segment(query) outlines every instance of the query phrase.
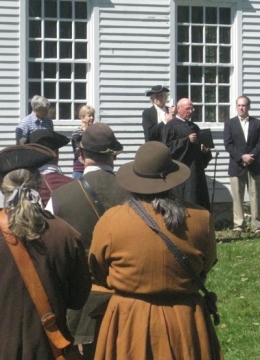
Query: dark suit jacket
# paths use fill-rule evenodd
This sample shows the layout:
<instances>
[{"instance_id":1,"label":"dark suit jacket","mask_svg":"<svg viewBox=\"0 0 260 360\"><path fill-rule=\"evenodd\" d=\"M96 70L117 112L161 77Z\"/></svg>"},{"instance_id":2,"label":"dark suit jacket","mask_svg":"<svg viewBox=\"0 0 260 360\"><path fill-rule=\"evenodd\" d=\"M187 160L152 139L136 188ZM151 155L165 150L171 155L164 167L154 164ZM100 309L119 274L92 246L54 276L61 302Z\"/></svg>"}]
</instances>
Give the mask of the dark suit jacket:
<instances>
[{"instance_id":1,"label":"dark suit jacket","mask_svg":"<svg viewBox=\"0 0 260 360\"><path fill-rule=\"evenodd\" d=\"M157 111L154 105L153 106L149 108L144 110L142 114L142 124L144 131L145 142L150 141L161 141L161 133L165 125L162 121L158 125ZM165 108L168 110L168 107Z\"/></svg>"},{"instance_id":2,"label":"dark suit jacket","mask_svg":"<svg viewBox=\"0 0 260 360\"><path fill-rule=\"evenodd\" d=\"M243 154L254 154L255 159L249 167L248 165L248 169L252 175L260 175L260 121L255 118L250 116L249 119L248 138L246 142L242 127L238 116L227 120L226 119L224 126L224 143L226 151L230 154L229 167L228 172L230 176L242 176L246 168L242 164L241 158Z\"/></svg>"}]
</instances>

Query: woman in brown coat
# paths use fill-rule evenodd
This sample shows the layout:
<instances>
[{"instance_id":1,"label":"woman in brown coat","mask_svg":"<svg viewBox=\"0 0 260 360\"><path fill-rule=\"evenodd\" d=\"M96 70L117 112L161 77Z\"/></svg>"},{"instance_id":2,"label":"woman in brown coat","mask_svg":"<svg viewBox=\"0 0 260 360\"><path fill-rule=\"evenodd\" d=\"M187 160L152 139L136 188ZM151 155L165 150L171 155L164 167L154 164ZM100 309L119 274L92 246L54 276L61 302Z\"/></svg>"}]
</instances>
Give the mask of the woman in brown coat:
<instances>
[{"instance_id":1,"label":"woman in brown coat","mask_svg":"<svg viewBox=\"0 0 260 360\"><path fill-rule=\"evenodd\" d=\"M190 172L185 165L172 160L168 148L159 142L148 142L140 147L133 162L124 165L118 170L117 179L119 185L132 192L134 200L130 200L123 205L112 208L105 213L96 225L90 250L89 261L93 275L102 284L116 291L109 303L101 326L96 349L95 360L204 360L223 359L220 348L206 303L200 294L198 286L169 250L159 235L148 226L135 210L133 203L141 204L146 212L158 224L161 231L169 237L188 258L197 275L204 281L208 272L216 261L216 244L212 219L208 211L195 205L183 204L170 196L169 190L187 179Z\"/></svg>"}]
</instances>

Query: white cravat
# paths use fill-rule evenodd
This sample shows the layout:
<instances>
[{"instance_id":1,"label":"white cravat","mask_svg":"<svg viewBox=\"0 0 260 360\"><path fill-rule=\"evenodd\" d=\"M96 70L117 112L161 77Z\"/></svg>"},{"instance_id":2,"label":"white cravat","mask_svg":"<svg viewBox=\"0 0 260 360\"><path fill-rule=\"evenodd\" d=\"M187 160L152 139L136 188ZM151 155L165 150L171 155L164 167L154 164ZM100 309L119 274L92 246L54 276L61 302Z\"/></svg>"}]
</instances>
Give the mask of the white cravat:
<instances>
[{"instance_id":1,"label":"white cravat","mask_svg":"<svg viewBox=\"0 0 260 360\"><path fill-rule=\"evenodd\" d=\"M159 107L155 104L154 105L157 111L157 119L158 123L163 122L165 124L167 123L165 119L165 118L167 114L167 110L165 106L163 109Z\"/></svg>"},{"instance_id":2,"label":"white cravat","mask_svg":"<svg viewBox=\"0 0 260 360\"><path fill-rule=\"evenodd\" d=\"M249 117L244 118L244 119L240 117L239 117L242 128L244 133L245 139L247 142L248 136L249 120Z\"/></svg>"}]
</instances>

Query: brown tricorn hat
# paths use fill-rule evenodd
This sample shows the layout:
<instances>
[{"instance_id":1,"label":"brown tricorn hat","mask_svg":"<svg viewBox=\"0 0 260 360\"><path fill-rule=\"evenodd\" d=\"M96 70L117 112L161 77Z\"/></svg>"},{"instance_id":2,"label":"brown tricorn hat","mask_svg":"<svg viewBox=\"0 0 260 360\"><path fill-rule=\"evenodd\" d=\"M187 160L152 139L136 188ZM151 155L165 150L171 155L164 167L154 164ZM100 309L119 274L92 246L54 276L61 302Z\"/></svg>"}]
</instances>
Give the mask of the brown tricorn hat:
<instances>
[{"instance_id":1,"label":"brown tricorn hat","mask_svg":"<svg viewBox=\"0 0 260 360\"><path fill-rule=\"evenodd\" d=\"M185 181L190 175L190 169L184 164L178 161L172 160L170 152L166 145L155 141L151 141L142 145L137 152L134 161L125 164L120 167L116 175L116 180L120 186L131 192L141 194L155 194L169 190Z\"/></svg>"}]
</instances>

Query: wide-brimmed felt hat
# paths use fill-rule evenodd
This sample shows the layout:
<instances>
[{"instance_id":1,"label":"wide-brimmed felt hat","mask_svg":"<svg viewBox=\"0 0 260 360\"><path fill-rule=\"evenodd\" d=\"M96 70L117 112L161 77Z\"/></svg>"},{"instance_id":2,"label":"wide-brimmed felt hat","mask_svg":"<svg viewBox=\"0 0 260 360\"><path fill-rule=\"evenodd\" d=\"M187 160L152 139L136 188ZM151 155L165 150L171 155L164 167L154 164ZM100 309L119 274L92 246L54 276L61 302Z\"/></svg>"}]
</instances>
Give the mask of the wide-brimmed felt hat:
<instances>
[{"instance_id":1,"label":"wide-brimmed felt hat","mask_svg":"<svg viewBox=\"0 0 260 360\"><path fill-rule=\"evenodd\" d=\"M171 157L170 151L167 146L162 143L154 141L150 141L142 145L137 152L134 161L125 164L120 167L116 175L116 179L118 184L125 189L131 192L141 194L154 194L166 191L184 182L190 175L190 169L184 164L178 161L172 160Z\"/></svg>"},{"instance_id":2,"label":"wide-brimmed felt hat","mask_svg":"<svg viewBox=\"0 0 260 360\"><path fill-rule=\"evenodd\" d=\"M44 146L38 144L32 143L34 144L29 144L10 146L3 149L0 153L0 175L4 176L11 171L24 168L25 169L33 169L38 168L47 163L51 160L56 157L55 152L48 148Z\"/></svg>"},{"instance_id":3,"label":"wide-brimmed felt hat","mask_svg":"<svg viewBox=\"0 0 260 360\"><path fill-rule=\"evenodd\" d=\"M70 142L70 139L63 135L57 132L51 130L45 129L39 129L37 130L36 130L31 133L30 134L26 143L36 143L47 147L53 150L59 149L60 148L66 145Z\"/></svg>"},{"instance_id":4,"label":"wide-brimmed felt hat","mask_svg":"<svg viewBox=\"0 0 260 360\"><path fill-rule=\"evenodd\" d=\"M151 96L153 94L164 92L168 93L170 90L164 86L160 85L158 85L153 87L152 86L151 90L147 90L145 93L146 96Z\"/></svg>"},{"instance_id":5,"label":"wide-brimmed felt hat","mask_svg":"<svg viewBox=\"0 0 260 360\"><path fill-rule=\"evenodd\" d=\"M102 154L111 154L115 155L119 153L123 150L123 146L116 138L113 131L107 124L103 123L96 123L86 128L84 132L80 144L80 148L90 152Z\"/></svg>"}]
</instances>

